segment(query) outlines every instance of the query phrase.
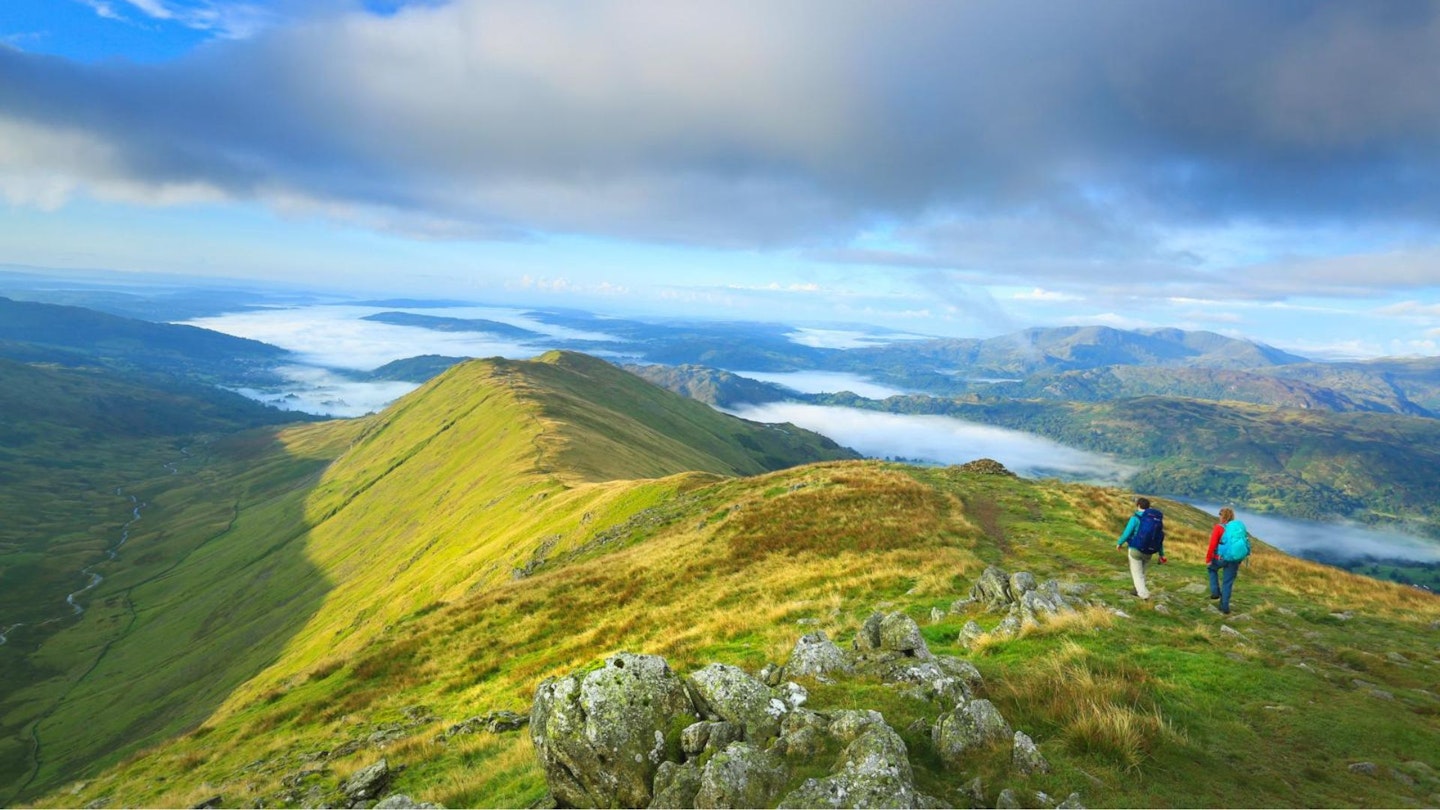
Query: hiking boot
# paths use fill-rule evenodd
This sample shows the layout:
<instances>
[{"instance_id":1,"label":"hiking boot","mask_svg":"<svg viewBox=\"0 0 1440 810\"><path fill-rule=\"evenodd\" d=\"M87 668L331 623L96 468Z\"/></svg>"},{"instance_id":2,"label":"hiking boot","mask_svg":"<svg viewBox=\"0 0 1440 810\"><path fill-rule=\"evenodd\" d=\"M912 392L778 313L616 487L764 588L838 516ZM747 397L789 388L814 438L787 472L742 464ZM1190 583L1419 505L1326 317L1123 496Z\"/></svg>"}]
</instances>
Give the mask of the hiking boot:
<instances>
[{"instance_id":1,"label":"hiking boot","mask_svg":"<svg viewBox=\"0 0 1440 810\"><path fill-rule=\"evenodd\" d=\"M1220 594L1211 594L1208 599L1214 600L1218 600L1222 597L1221 596Z\"/></svg>"}]
</instances>

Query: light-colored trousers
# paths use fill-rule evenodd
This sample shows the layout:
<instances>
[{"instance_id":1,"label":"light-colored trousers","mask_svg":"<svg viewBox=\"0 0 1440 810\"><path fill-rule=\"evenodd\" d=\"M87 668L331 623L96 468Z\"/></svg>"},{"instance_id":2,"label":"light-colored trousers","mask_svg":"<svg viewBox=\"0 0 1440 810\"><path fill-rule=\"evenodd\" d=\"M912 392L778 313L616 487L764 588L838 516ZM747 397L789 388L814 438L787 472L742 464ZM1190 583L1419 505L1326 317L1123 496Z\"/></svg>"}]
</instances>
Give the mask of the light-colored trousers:
<instances>
[{"instance_id":1,"label":"light-colored trousers","mask_svg":"<svg viewBox=\"0 0 1440 810\"><path fill-rule=\"evenodd\" d=\"M1130 547L1128 553L1130 570L1136 594L1143 599L1148 599L1150 595L1146 583L1146 570L1152 555L1142 553Z\"/></svg>"}]
</instances>

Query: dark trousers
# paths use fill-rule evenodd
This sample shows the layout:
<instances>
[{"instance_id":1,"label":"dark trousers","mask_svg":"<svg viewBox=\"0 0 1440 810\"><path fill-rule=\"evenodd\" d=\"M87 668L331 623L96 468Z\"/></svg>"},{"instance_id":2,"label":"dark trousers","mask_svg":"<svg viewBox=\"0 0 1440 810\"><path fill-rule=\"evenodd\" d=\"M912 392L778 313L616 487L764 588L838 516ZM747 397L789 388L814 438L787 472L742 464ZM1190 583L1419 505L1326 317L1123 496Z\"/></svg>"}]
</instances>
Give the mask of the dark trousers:
<instances>
[{"instance_id":1,"label":"dark trousers","mask_svg":"<svg viewBox=\"0 0 1440 810\"><path fill-rule=\"evenodd\" d=\"M1240 562L1229 562L1217 558L1209 564L1207 568L1209 577L1210 592L1212 597L1220 597L1219 608L1222 613L1228 613L1233 585L1237 575ZM1219 575L1223 569L1223 576Z\"/></svg>"}]
</instances>

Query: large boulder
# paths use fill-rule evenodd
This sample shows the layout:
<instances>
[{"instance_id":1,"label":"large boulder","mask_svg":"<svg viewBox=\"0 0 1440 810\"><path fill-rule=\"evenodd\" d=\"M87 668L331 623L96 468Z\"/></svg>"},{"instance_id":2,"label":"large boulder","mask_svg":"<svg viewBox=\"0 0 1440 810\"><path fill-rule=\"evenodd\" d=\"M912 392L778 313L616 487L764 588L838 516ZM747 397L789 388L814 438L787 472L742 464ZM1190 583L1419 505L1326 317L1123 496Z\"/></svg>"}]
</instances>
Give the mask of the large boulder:
<instances>
[{"instance_id":1,"label":"large boulder","mask_svg":"<svg viewBox=\"0 0 1440 810\"><path fill-rule=\"evenodd\" d=\"M1022 731L1016 730L1013 739L1012 761L1013 767L1021 774L1050 773L1051 766L1030 737Z\"/></svg>"},{"instance_id":2,"label":"large boulder","mask_svg":"<svg viewBox=\"0 0 1440 810\"><path fill-rule=\"evenodd\" d=\"M695 695L698 708L703 712L743 727L745 739L758 744L767 739L778 735L782 719L791 710L791 705L775 696L769 687L736 666L718 663L709 665L691 674L688 678Z\"/></svg>"},{"instance_id":3,"label":"large boulder","mask_svg":"<svg viewBox=\"0 0 1440 810\"><path fill-rule=\"evenodd\" d=\"M932 729L932 741L941 759L947 766L956 767L962 765L965 753L987 745L1000 743L1013 744L1013 730L989 700L978 699L969 701L953 710L940 715Z\"/></svg>"},{"instance_id":4,"label":"large boulder","mask_svg":"<svg viewBox=\"0 0 1440 810\"><path fill-rule=\"evenodd\" d=\"M695 808L758 808L771 806L784 786L788 775L784 761L778 755L744 742L733 743L714 755L705 765L695 799Z\"/></svg>"},{"instance_id":5,"label":"large boulder","mask_svg":"<svg viewBox=\"0 0 1440 810\"><path fill-rule=\"evenodd\" d=\"M945 707L953 707L972 697L975 689L984 683L980 673L971 663L948 656L919 661L907 659L891 663L881 674L881 679L886 683L899 685L909 694L920 699L930 701Z\"/></svg>"},{"instance_id":6,"label":"large boulder","mask_svg":"<svg viewBox=\"0 0 1440 810\"><path fill-rule=\"evenodd\" d=\"M804 634L797 642L785 667L785 677L792 678L808 677L826 683L831 682L831 673L848 673L852 667L842 651L822 630Z\"/></svg>"},{"instance_id":7,"label":"large boulder","mask_svg":"<svg viewBox=\"0 0 1440 810\"><path fill-rule=\"evenodd\" d=\"M586 674L547 679L537 688L530 726L532 741L552 794L560 805L579 807L647 806L652 799L652 783L660 763L666 759L668 731L694 723L698 714L681 680L661 657L620 652L606 661L604 667Z\"/></svg>"}]
</instances>

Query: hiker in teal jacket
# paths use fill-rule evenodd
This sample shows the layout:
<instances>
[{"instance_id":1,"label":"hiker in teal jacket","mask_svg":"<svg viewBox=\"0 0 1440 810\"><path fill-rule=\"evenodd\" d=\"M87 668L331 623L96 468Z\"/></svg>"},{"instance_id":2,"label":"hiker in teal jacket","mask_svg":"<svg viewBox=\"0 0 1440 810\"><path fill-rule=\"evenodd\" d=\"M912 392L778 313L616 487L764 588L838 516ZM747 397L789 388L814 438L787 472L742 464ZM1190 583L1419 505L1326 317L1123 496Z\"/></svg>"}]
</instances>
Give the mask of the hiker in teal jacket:
<instances>
[{"instance_id":1,"label":"hiker in teal jacket","mask_svg":"<svg viewBox=\"0 0 1440 810\"><path fill-rule=\"evenodd\" d=\"M1164 532L1163 527L1163 514L1157 509L1151 509L1149 498L1141 497L1136 500L1136 511L1130 518L1117 541L1117 549L1129 545L1128 557L1135 595L1142 599L1150 599L1150 594L1146 584L1146 570L1152 555L1158 555L1160 564L1168 562L1163 551ZM1146 526L1142 532L1142 523Z\"/></svg>"}]
</instances>

